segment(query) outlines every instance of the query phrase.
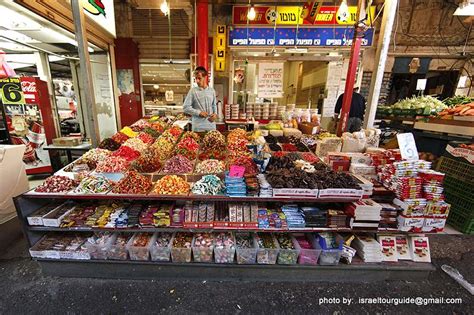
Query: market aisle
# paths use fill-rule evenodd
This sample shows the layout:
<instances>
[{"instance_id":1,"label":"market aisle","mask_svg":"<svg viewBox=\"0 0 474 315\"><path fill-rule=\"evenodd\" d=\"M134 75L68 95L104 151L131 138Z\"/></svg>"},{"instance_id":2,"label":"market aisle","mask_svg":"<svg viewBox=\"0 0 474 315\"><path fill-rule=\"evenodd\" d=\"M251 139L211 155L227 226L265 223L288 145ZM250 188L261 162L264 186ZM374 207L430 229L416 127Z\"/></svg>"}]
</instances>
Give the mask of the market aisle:
<instances>
[{"instance_id":1,"label":"market aisle","mask_svg":"<svg viewBox=\"0 0 474 315\"><path fill-rule=\"evenodd\" d=\"M169 313L280 313L284 312L330 314L339 311L351 313L399 312L445 313L470 314L474 313L474 298L464 289L456 283L438 268L443 264L449 264L459 270L469 282L474 282L474 247L470 236L454 235L430 235L433 262L437 268L427 281L413 282L399 281L355 284L347 282L342 284L328 283L282 283L248 282L178 281L145 281L57 278L43 277L37 264L29 259L24 238L20 240L5 253L0 254L0 313L45 313L49 312L100 313L154 313L158 312ZM462 305L433 304L425 306L407 305L365 305L355 304L349 305L319 304L320 298L342 298L344 297L356 300L360 297L447 297L462 298Z\"/></svg>"}]
</instances>

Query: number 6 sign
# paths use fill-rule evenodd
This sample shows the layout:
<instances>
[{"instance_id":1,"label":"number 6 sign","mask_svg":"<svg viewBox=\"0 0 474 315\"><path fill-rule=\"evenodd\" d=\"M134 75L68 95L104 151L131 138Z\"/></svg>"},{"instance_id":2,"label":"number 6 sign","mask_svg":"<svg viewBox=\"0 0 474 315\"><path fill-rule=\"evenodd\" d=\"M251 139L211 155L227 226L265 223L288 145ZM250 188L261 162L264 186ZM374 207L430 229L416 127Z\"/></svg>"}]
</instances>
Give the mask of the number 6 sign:
<instances>
[{"instance_id":1,"label":"number 6 sign","mask_svg":"<svg viewBox=\"0 0 474 315\"><path fill-rule=\"evenodd\" d=\"M419 158L415 140L413 134L411 133L405 133L401 134L397 134L397 138L402 158L408 160L418 160Z\"/></svg>"}]
</instances>

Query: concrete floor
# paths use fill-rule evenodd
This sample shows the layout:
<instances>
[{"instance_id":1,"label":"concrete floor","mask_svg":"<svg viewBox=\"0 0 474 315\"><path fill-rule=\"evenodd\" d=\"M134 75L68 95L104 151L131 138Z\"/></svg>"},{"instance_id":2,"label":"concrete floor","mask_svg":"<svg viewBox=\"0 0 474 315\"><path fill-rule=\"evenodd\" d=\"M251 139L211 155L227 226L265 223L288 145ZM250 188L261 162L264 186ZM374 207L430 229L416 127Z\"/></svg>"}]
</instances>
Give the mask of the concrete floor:
<instances>
[{"instance_id":1,"label":"concrete floor","mask_svg":"<svg viewBox=\"0 0 474 315\"><path fill-rule=\"evenodd\" d=\"M266 313L319 314L365 314L369 313L384 314L392 313L429 314L474 314L474 299L468 292L438 268L446 263L458 269L470 283L474 282L473 245L472 236L448 235L430 235L433 261L437 269L426 281L413 282L401 281L387 281L371 283L340 283L306 282L291 283L233 282L197 281L113 280L61 278L43 277L38 264L28 258L26 243L23 238L12 244L6 252L0 254L0 314L51 313L138 313L142 314L155 313L216 313L251 313L262 314ZM353 301L351 305L341 304L343 298L356 300L361 297L420 297L424 298L437 297L446 297L462 298L462 305L434 304L419 306L413 304L396 306L389 304L362 305ZM341 298L340 304L319 303L324 298Z\"/></svg>"}]
</instances>

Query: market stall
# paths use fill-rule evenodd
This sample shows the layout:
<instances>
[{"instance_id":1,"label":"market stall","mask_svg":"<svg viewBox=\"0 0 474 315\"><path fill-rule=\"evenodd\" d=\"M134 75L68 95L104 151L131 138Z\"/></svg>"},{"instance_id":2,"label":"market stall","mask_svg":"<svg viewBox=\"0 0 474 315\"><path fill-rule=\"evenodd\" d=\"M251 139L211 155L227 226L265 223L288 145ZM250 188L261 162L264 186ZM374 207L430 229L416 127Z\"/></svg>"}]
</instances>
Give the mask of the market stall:
<instances>
[{"instance_id":1,"label":"market stall","mask_svg":"<svg viewBox=\"0 0 474 315\"><path fill-rule=\"evenodd\" d=\"M201 134L186 132L169 121L153 118L126 127L48 179L35 189L15 198L15 204L30 246L30 255L40 263L45 273L66 276L119 277L143 278L162 277L285 279L339 279L366 276L376 279L425 278L432 269L427 233L440 233L443 229L451 206L444 201L443 184L444 174L431 170L431 163L419 159L405 160L398 150L377 149L379 133L373 130L353 134L345 133L341 139L331 134L286 136L271 130L256 130L249 133L239 128L224 134L217 131Z\"/></svg>"}]
</instances>

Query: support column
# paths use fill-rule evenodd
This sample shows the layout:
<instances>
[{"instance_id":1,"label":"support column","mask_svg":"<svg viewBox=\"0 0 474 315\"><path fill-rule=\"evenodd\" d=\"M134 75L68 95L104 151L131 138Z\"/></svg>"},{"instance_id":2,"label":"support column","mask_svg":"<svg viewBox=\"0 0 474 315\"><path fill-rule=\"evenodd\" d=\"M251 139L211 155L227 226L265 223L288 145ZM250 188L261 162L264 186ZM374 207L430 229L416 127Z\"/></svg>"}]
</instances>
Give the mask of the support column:
<instances>
[{"instance_id":1,"label":"support column","mask_svg":"<svg viewBox=\"0 0 474 315\"><path fill-rule=\"evenodd\" d=\"M390 43L393 25L396 16L398 0L385 0L385 4L381 28L379 35L375 59L376 68L372 75L368 98L367 106L365 114L363 128L372 128L374 123L381 88L384 74L388 51Z\"/></svg>"},{"instance_id":2,"label":"support column","mask_svg":"<svg viewBox=\"0 0 474 315\"><path fill-rule=\"evenodd\" d=\"M81 79L83 83L82 85L84 93L83 105L87 107L87 116L86 121L89 126L90 134L86 135L91 139L92 147L97 147L99 139L99 131L97 117L97 112L95 104L95 97L93 83L93 79L88 48L87 36L86 31L84 14L80 0L71 0L71 4L73 16L76 40L78 44L78 50L80 61L80 69Z\"/></svg>"},{"instance_id":3,"label":"support column","mask_svg":"<svg viewBox=\"0 0 474 315\"><path fill-rule=\"evenodd\" d=\"M208 23L208 0L198 0L197 3L196 13L197 23L197 34L194 36L197 36L197 66L204 66L209 72L208 66L209 68L208 57L209 52Z\"/></svg>"},{"instance_id":4,"label":"support column","mask_svg":"<svg viewBox=\"0 0 474 315\"><path fill-rule=\"evenodd\" d=\"M356 24L354 28L354 35L351 48L351 54L348 68L341 112L340 119L337 130L337 135L340 136L346 131L348 121L352 98L354 85L356 78L357 67L359 59L360 50L361 42L361 31L357 24ZM361 16L361 12L365 10L365 0L359 0L358 3L356 23L359 21Z\"/></svg>"}]
</instances>

